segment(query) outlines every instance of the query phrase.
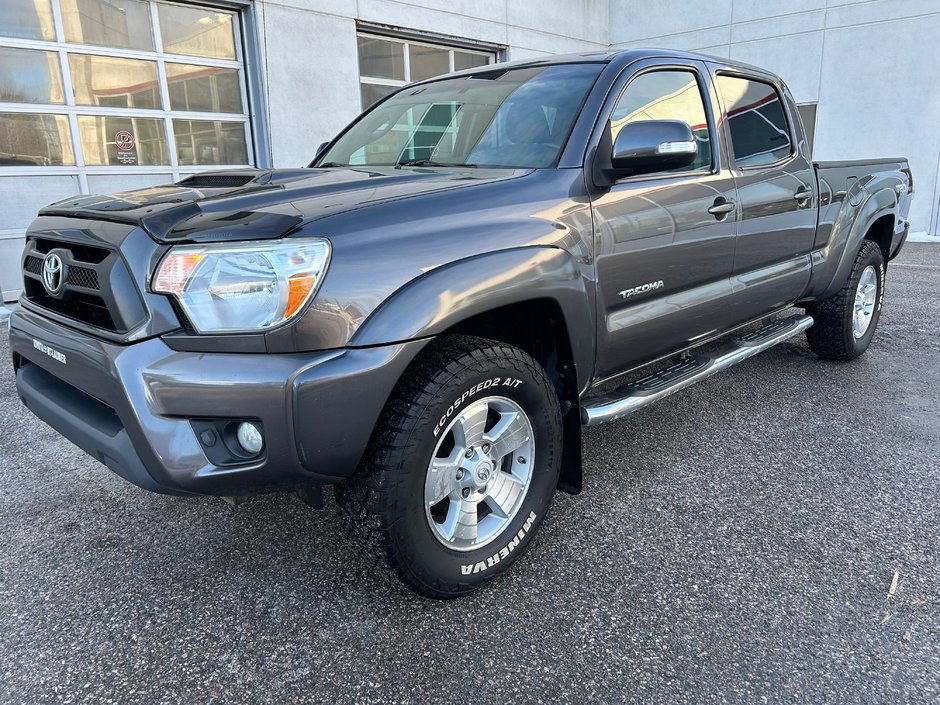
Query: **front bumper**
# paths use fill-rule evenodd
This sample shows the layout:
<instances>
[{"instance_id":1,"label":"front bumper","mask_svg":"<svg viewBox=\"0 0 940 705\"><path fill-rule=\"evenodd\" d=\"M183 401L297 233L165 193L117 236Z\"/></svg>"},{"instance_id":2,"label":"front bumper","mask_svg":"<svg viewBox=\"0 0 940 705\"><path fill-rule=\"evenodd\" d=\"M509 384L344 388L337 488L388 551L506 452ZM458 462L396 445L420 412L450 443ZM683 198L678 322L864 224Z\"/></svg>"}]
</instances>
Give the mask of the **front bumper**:
<instances>
[{"instance_id":1,"label":"front bumper","mask_svg":"<svg viewBox=\"0 0 940 705\"><path fill-rule=\"evenodd\" d=\"M338 482L357 468L379 416L400 375L427 341L421 340L386 346L291 354L196 353L173 351L158 337L127 346L111 343L63 326L21 307L10 316L10 338L18 393L29 410L123 478L145 489L170 494L242 495ZM259 419L265 433L265 449L259 458L234 464L215 465L192 425L193 419Z\"/></svg>"}]
</instances>

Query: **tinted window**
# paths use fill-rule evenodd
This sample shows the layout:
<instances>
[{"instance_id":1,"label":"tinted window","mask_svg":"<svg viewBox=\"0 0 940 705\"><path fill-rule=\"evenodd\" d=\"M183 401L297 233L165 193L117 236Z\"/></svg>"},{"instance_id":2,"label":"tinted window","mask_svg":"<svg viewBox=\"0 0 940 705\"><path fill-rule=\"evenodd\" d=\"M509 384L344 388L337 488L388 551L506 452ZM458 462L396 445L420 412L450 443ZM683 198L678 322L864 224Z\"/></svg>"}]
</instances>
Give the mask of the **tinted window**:
<instances>
[{"instance_id":1,"label":"tinted window","mask_svg":"<svg viewBox=\"0 0 940 705\"><path fill-rule=\"evenodd\" d=\"M601 68L600 64L568 64L554 66L496 70L482 74L446 79L402 90L363 116L319 161L325 163L364 165L388 165L417 160L430 160L447 163L471 163L486 167L542 168L551 166L558 157L585 97Z\"/></svg>"},{"instance_id":2,"label":"tinted window","mask_svg":"<svg viewBox=\"0 0 940 705\"><path fill-rule=\"evenodd\" d=\"M719 76L717 82L724 104L730 129L734 156L738 166L758 166L779 161L792 153L787 121L780 97L774 88L768 84L753 80L727 76Z\"/></svg>"},{"instance_id":3,"label":"tinted window","mask_svg":"<svg viewBox=\"0 0 940 705\"><path fill-rule=\"evenodd\" d=\"M678 168L670 171L686 171L710 168L712 163L709 131L701 92L695 74L688 71L667 70L641 74L630 83L619 100L611 116L611 128L613 140L625 124L641 121L662 120L678 120L688 124L696 138L697 154L695 161L689 166Z\"/></svg>"}]
</instances>

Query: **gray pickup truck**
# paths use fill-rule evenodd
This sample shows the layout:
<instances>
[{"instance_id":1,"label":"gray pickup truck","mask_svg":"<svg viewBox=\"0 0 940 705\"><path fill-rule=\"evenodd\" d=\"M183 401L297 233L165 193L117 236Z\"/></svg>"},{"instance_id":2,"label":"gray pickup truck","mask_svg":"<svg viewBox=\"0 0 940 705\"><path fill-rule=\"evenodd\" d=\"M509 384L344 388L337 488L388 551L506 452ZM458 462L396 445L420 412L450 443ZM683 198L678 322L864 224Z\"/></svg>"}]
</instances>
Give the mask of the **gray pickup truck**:
<instances>
[{"instance_id":1,"label":"gray pickup truck","mask_svg":"<svg viewBox=\"0 0 940 705\"><path fill-rule=\"evenodd\" d=\"M30 227L23 256L24 294L9 323L17 390L29 410L123 478L148 490L181 495L237 496L292 490L314 506L322 505L322 486L333 485L344 522L365 556L420 594L446 598L472 591L506 570L529 546L557 489L577 494L581 487L581 428L615 420L806 330L810 348L823 359L852 360L872 342L883 298L886 265L904 243L913 182L905 159L813 164L794 101L780 78L757 68L701 55L655 50L635 50L492 65L409 85L367 109L304 168L236 170L195 175L175 184L107 196L76 197L46 207Z\"/></svg>"}]
</instances>

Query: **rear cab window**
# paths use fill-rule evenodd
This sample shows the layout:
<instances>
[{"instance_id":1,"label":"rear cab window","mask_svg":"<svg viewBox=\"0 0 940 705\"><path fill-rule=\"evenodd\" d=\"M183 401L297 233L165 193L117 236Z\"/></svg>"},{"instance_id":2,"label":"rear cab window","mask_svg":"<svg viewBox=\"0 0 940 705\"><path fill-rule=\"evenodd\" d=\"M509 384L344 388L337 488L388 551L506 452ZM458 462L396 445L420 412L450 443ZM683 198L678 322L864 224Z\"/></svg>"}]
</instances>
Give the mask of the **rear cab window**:
<instances>
[{"instance_id":1,"label":"rear cab window","mask_svg":"<svg viewBox=\"0 0 940 705\"><path fill-rule=\"evenodd\" d=\"M743 168L767 166L784 160L793 154L794 150L781 96L773 86L763 81L735 76L719 74L717 78L717 87L722 99L730 132L734 158L738 167Z\"/></svg>"}]
</instances>

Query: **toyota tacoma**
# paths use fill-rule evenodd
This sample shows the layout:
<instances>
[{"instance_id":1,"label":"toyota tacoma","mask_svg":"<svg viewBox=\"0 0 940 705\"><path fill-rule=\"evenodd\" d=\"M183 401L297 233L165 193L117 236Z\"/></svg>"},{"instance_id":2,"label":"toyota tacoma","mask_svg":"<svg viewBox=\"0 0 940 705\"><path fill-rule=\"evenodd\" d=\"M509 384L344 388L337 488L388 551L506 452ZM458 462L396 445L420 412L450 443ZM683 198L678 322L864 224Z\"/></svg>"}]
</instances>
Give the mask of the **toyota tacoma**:
<instances>
[{"instance_id":1,"label":"toyota tacoma","mask_svg":"<svg viewBox=\"0 0 940 705\"><path fill-rule=\"evenodd\" d=\"M421 595L450 598L474 590L507 570L529 547L556 491L581 491L581 429L622 417L804 331L811 350L822 359L853 360L872 343L882 306L886 267L905 241L913 181L906 159L813 163L796 104L781 79L767 71L728 60L674 51L634 50L491 65L407 85L366 110L302 168L229 170L198 174L173 184L105 196L79 196L45 207L29 228L22 260L24 291L9 323L17 393L33 413L123 478L147 490L180 495L238 496L290 490L317 507L325 485L332 485L349 533L365 556Z\"/></svg>"}]
</instances>

